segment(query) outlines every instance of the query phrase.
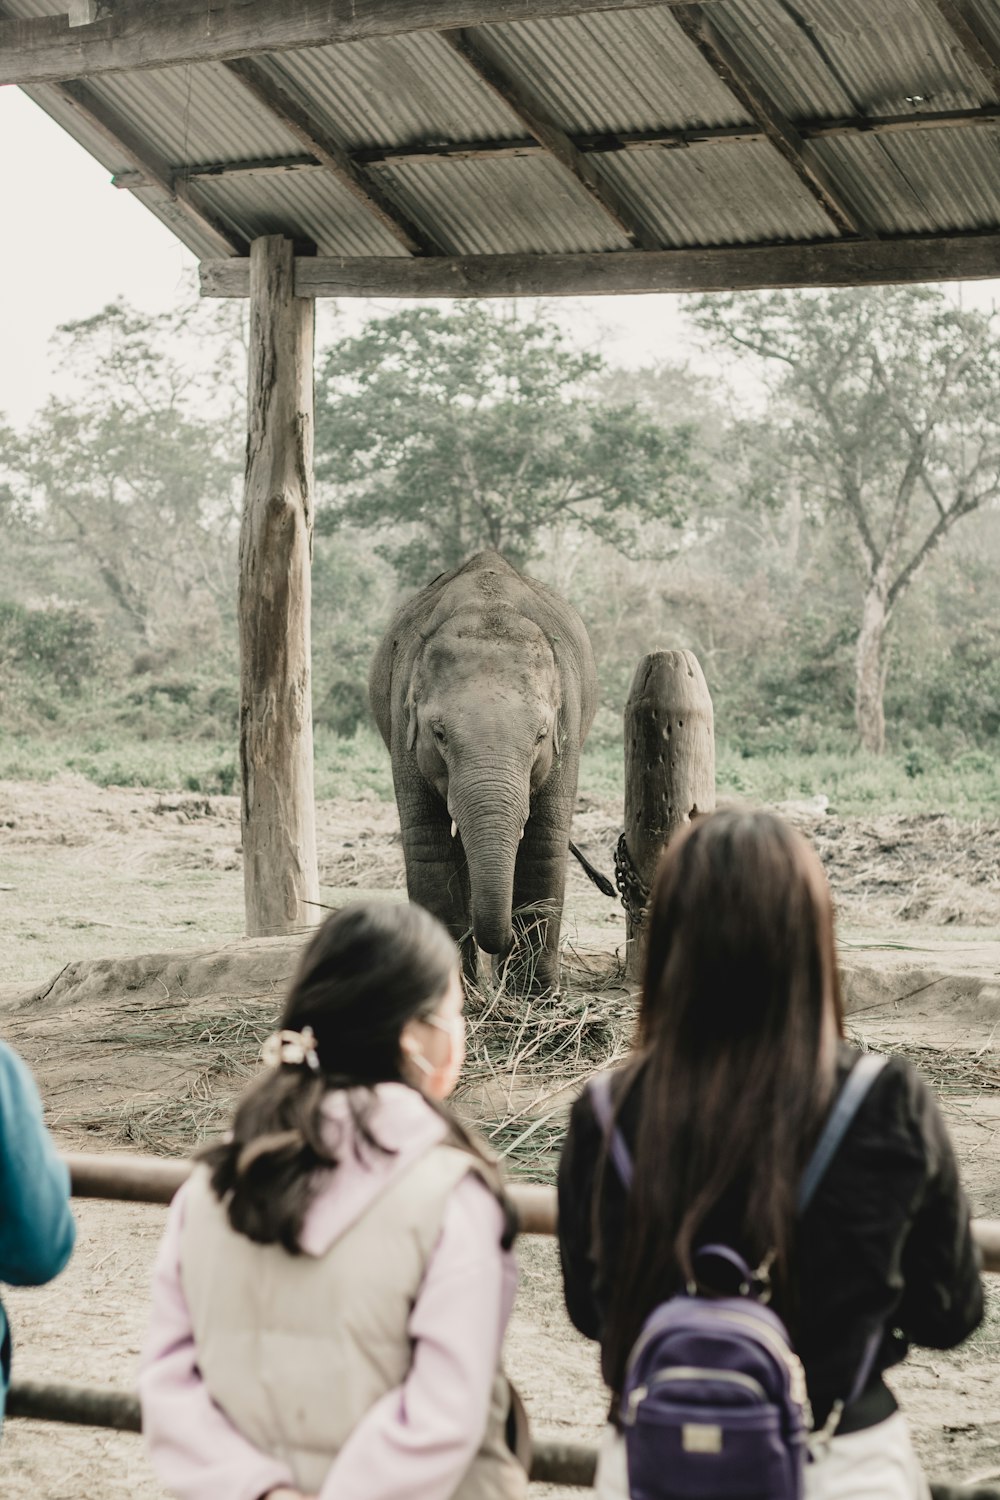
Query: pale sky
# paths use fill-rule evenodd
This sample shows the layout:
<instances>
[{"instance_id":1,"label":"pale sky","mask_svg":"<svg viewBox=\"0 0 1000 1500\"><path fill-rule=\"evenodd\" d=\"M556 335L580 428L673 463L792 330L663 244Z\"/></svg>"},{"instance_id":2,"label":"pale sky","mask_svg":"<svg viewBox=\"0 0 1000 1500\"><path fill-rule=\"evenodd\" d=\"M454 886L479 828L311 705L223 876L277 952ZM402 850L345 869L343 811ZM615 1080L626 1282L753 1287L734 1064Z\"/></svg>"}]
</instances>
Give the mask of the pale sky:
<instances>
[{"instance_id":1,"label":"pale sky","mask_svg":"<svg viewBox=\"0 0 1000 1500\"><path fill-rule=\"evenodd\" d=\"M148 312L164 311L189 299L196 265L195 257L128 192L111 187L107 171L16 88L0 87L0 315L0 414L19 427L42 405L59 377L48 342L60 323L89 316L119 296ZM628 365L692 359L704 370L707 362L692 342L683 318L684 297L648 296L561 299L553 306L581 346L600 346L610 362ZM968 306L1000 304L1000 281L952 284ZM388 303L358 301L338 305L348 328ZM318 339L332 337L332 318L318 304Z\"/></svg>"}]
</instances>

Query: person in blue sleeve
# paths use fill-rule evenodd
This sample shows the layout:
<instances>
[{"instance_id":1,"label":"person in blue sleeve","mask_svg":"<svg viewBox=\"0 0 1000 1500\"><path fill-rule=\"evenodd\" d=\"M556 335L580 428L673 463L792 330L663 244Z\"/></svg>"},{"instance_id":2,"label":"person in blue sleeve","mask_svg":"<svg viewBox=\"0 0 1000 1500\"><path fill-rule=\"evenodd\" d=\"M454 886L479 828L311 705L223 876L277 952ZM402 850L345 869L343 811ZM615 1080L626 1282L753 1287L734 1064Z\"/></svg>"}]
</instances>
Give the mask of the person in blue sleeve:
<instances>
[{"instance_id":1,"label":"person in blue sleeve","mask_svg":"<svg viewBox=\"0 0 1000 1500\"><path fill-rule=\"evenodd\" d=\"M41 1102L29 1069L12 1050L0 1041L0 1281L13 1285L40 1285L54 1278L66 1266L75 1242L75 1225L69 1206L69 1172L60 1159L43 1121ZM11 1337L6 1315L0 1303L0 1425L3 1417L11 1366Z\"/></svg>"}]
</instances>

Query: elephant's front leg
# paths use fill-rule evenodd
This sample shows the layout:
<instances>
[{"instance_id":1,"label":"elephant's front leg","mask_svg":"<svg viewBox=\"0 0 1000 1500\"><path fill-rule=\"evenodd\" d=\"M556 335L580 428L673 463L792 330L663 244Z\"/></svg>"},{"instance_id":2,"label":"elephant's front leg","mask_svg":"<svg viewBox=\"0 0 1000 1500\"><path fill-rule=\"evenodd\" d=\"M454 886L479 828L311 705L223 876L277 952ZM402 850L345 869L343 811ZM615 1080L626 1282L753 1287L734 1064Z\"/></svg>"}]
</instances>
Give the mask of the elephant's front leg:
<instances>
[{"instance_id":1,"label":"elephant's front leg","mask_svg":"<svg viewBox=\"0 0 1000 1500\"><path fill-rule=\"evenodd\" d=\"M417 792L398 798L408 897L428 910L444 924L460 948L464 977L472 984L477 976L477 947L471 935L471 908L468 866L460 840L450 835L451 822L445 806L430 788L420 788Z\"/></svg>"},{"instance_id":2,"label":"elephant's front leg","mask_svg":"<svg viewBox=\"0 0 1000 1500\"><path fill-rule=\"evenodd\" d=\"M514 919L515 943L508 969L517 990L538 994L557 991L559 978L559 946L573 800L541 788L526 825L516 864L514 884Z\"/></svg>"}]
</instances>

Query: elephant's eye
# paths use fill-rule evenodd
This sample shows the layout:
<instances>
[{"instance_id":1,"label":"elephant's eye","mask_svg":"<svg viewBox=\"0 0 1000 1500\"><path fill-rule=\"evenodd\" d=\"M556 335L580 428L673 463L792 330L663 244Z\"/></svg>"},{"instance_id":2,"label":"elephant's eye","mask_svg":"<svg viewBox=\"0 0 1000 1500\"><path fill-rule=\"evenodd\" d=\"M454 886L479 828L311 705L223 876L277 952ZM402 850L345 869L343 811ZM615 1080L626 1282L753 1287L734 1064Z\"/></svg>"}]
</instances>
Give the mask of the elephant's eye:
<instances>
[{"instance_id":1,"label":"elephant's eye","mask_svg":"<svg viewBox=\"0 0 1000 1500\"><path fill-rule=\"evenodd\" d=\"M432 724L432 733L436 742L443 747L447 742L447 737L444 728L441 724Z\"/></svg>"},{"instance_id":2,"label":"elephant's eye","mask_svg":"<svg viewBox=\"0 0 1000 1500\"><path fill-rule=\"evenodd\" d=\"M548 736L549 732L548 727L543 725L536 737L536 743L541 743Z\"/></svg>"}]
</instances>

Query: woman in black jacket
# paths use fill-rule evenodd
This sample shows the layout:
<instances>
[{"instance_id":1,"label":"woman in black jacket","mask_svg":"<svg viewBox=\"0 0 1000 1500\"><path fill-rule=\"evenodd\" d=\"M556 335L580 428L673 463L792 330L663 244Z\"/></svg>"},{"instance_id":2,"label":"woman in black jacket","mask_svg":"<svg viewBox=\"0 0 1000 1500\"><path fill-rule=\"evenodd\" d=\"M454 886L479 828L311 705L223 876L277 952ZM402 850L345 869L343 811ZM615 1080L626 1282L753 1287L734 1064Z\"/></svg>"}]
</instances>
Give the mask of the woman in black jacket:
<instances>
[{"instance_id":1,"label":"woman in black jacket","mask_svg":"<svg viewBox=\"0 0 1000 1500\"><path fill-rule=\"evenodd\" d=\"M606 1156L603 1134L586 1091L574 1106L559 1175L559 1238L568 1312L577 1329L601 1344L602 1370L613 1395L620 1395L628 1354L649 1312L693 1279L692 1252L709 1241L733 1246L752 1267L769 1258L773 1306L787 1324L803 1363L816 1430L848 1395L867 1346L877 1346L865 1390L843 1411L832 1440L807 1470L807 1500L918 1500L929 1493L883 1372L903 1359L911 1341L933 1348L953 1348L978 1326L984 1312L978 1262L952 1148L934 1099L913 1068L901 1058L890 1059L870 1088L801 1222L794 1215L797 1185L828 1111L857 1054L844 1040L829 889L818 858L803 838L771 813L722 812L697 821L670 843L651 896L648 949L636 1048L611 1078L611 1102L636 1169L628 1194ZM622 1442L612 1426L602 1448L597 1493L607 1498L628 1495Z\"/></svg>"}]
</instances>

